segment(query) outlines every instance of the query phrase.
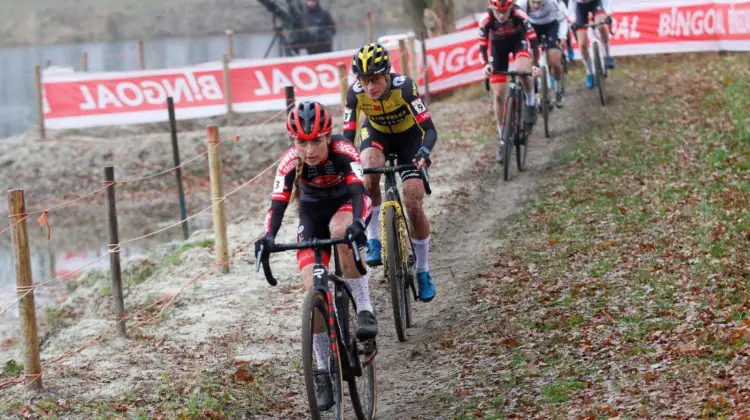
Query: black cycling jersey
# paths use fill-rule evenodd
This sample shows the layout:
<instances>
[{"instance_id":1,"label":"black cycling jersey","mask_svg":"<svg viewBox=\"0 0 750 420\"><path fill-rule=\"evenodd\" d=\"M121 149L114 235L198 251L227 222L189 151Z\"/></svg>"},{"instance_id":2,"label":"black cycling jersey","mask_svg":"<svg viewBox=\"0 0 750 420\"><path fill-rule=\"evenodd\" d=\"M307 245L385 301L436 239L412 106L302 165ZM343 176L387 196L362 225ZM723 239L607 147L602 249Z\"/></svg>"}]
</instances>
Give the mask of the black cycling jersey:
<instances>
[{"instance_id":1,"label":"black cycling jersey","mask_svg":"<svg viewBox=\"0 0 750 420\"><path fill-rule=\"evenodd\" d=\"M301 203L316 204L323 204L330 201L339 202L350 198L354 220L363 219L364 209L364 198L363 172L359 155L353 144L338 135L333 135L328 150L328 155L319 165L311 167L304 163L300 177L299 187L301 192L300 199ZM290 201L294 183L297 173L297 166L298 160L296 148L294 147L286 151L281 159L274 182L271 207L267 213L265 236L275 236L280 228L285 211Z\"/></svg>"}]
</instances>

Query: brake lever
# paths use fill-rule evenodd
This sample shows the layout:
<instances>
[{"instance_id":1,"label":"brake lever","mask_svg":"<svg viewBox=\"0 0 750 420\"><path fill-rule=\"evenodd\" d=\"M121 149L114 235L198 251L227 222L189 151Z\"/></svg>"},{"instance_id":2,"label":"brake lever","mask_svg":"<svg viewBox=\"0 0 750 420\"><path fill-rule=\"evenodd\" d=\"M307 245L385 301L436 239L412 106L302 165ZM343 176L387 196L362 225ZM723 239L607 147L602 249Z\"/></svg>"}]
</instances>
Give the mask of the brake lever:
<instances>
[{"instance_id":1,"label":"brake lever","mask_svg":"<svg viewBox=\"0 0 750 420\"><path fill-rule=\"evenodd\" d=\"M349 242L349 246L352 250L355 263L359 272L363 276L367 274L367 271L362 262L360 252L356 242L350 238L346 238Z\"/></svg>"},{"instance_id":2,"label":"brake lever","mask_svg":"<svg viewBox=\"0 0 750 420\"><path fill-rule=\"evenodd\" d=\"M432 191L429 182L429 177L427 172L427 168L423 167L420 170L420 174L422 178L425 191L426 195L431 195Z\"/></svg>"},{"instance_id":3,"label":"brake lever","mask_svg":"<svg viewBox=\"0 0 750 420\"><path fill-rule=\"evenodd\" d=\"M256 255L256 260L255 269L256 273L260 271L261 263L261 258L264 252L264 245L261 245L260 249Z\"/></svg>"}]
</instances>

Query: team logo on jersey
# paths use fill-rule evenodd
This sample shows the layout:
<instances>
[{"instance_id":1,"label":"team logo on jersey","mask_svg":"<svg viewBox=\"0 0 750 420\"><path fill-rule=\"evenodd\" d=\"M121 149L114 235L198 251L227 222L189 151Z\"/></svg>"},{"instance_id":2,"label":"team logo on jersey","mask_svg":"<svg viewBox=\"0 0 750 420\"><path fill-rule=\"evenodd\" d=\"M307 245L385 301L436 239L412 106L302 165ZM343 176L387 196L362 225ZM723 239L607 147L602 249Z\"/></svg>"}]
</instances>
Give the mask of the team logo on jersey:
<instances>
[{"instance_id":1,"label":"team logo on jersey","mask_svg":"<svg viewBox=\"0 0 750 420\"><path fill-rule=\"evenodd\" d=\"M421 114L428 110L420 98L418 98L410 103L416 112L416 114Z\"/></svg>"},{"instance_id":2,"label":"team logo on jersey","mask_svg":"<svg viewBox=\"0 0 750 420\"><path fill-rule=\"evenodd\" d=\"M340 154L344 154L348 156L357 162L359 160L359 156L356 149L352 144L347 141L337 141L334 145L334 151Z\"/></svg>"},{"instance_id":3,"label":"team logo on jersey","mask_svg":"<svg viewBox=\"0 0 750 420\"><path fill-rule=\"evenodd\" d=\"M353 111L351 108L347 107L345 107L344 110L344 121L350 121Z\"/></svg>"},{"instance_id":4,"label":"team logo on jersey","mask_svg":"<svg viewBox=\"0 0 750 420\"><path fill-rule=\"evenodd\" d=\"M406 76L400 75L393 79L393 86L398 87L404 84L406 80Z\"/></svg>"},{"instance_id":5,"label":"team logo on jersey","mask_svg":"<svg viewBox=\"0 0 750 420\"><path fill-rule=\"evenodd\" d=\"M371 136L367 127L363 127L360 132L360 137L362 141L366 140Z\"/></svg>"},{"instance_id":6,"label":"team logo on jersey","mask_svg":"<svg viewBox=\"0 0 750 420\"><path fill-rule=\"evenodd\" d=\"M418 91L417 84L415 83L412 84L413 92L413 96L417 97L418 95Z\"/></svg>"}]
</instances>

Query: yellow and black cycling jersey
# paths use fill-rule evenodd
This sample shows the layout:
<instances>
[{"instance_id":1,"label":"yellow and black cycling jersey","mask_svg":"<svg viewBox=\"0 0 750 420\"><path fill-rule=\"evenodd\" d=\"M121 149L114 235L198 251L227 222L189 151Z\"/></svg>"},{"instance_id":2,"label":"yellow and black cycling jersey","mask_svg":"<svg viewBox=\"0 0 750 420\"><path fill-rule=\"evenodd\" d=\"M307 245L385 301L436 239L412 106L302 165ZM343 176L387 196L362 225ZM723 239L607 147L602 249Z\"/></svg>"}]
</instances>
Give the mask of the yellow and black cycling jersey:
<instances>
[{"instance_id":1,"label":"yellow and black cycling jersey","mask_svg":"<svg viewBox=\"0 0 750 420\"><path fill-rule=\"evenodd\" d=\"M357 116L361 110L367 117L372 128L384 134L396 134L403 133L416 125L422 130L422 145L429 150L433 148L437 139L437 133L428 110L418 93L416 84L407 76L390 73L390 91L382 98L378 100L373 100L368 97L359 81L351 85L348 90L344 111L343 134L348 140L353 141L356 134Z\"/></svg>"}]
</instances>

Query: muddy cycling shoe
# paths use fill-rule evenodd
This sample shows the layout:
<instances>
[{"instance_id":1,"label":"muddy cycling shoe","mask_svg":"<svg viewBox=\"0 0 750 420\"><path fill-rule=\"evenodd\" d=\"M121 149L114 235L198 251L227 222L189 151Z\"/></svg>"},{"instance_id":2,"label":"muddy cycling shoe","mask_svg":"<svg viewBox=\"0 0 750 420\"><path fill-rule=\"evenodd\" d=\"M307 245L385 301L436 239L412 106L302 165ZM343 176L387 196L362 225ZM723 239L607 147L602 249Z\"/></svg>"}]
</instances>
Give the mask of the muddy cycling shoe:
<instances>
[{"instance_id":1,"label":"muddy cycling shoe","mask_svg":"<svg viewBox=\"0 0 750 420\"><path fill-rule=\"evenodd\" d=\"M563 102L564 98L563 93L562 91L557 91L555 94L555 104L557 108L562 108L563 106Z\"/></svg>"},{"instance_id":2,"label":"muddy cycling shoe","mask_svg":"<svg viewBox=\"0 0 750 420\"><path fill-rule=\"evenodd\" d=\"M609 56L611 57L607 57L605 61L606 61L606 65L607 69L614 69L615 67L615 62L613 58L613 57Z\"/></svg>"},{"instance_id":3,"label":"muddy cycling shoe","mask_svg":"<svg viewBox=\"0 0 750 420\"><path fill-rule=\"evenodd\" d=\"M503 155L504 141L505 140L501 139L499 145L499 149L496 156L496 159L498 163L502 163L503 161Z\"/></svg>"},{"instance_id":4,"label":"muddy cycling shoe","mask_svg":"<svg viewBox=\"0 0 750 420\"><path fill-rule=\"evenodd\" d=\"M586 77L586 87L589 89L593 89L594 87L594 75L592 74L588 74Z\"/></svg>"},{"instance_id":5,"label":"muddy cycling shoe","mask_svg":"<svg viewBox=\"0 0 750 420\"><path fill-rule=\"evenodd\" d=\"M535 105L527 105L526 122L529 124L533 125L536 123L537 119L537 110Z\"/></svg>"},{"instance_id":6,"label":"muddy cycling shoe","mask_svg":"<svg viewBox=\"0 0 750 420\"><path fill-rule=\"evenodd\" d=\"M417 274L418 290L419 299L424 302L430 302L435 297L436 291L431 276L429 272L421 272Z\"/></svg>"},{"instance_id":7,"label":"muddy cycling shoe","mask_svg":"<svg viewBox=\"0 0 750 420\"><path fill-rule=\"evenodd\" d=\"M316 370L314 372L314 377L317 407L321 411L328 411L334 404L333 388L329 372L326 370Z\"/></svg>"},{"instance_id":8,"label":"muddy cycling shoe","mask_svg":"<svg viewBox=\"0 0 750 420\"><path fill-rule=\"evenodd\" d=\"M366 340L375 338L377 336L378 328L378 324L377 320L375 316L372 312L368 311L363 311L358 313L358 328L356 332L356 335L359 340Z\"/></svg>"},{"instance_id":9,"label":"muddy cycling shoe","mask_svg":"<svg viewBox=\"0 0 750 420\"><path fill-rule=\"evenodd\" d=\"M366 262L370 267L374 267L382 265L381 253L382 249L382 245L380 240L374 239L370 239L368 242L367 250L365 254L365 258Z\"/></svg>"}]
</instances>

